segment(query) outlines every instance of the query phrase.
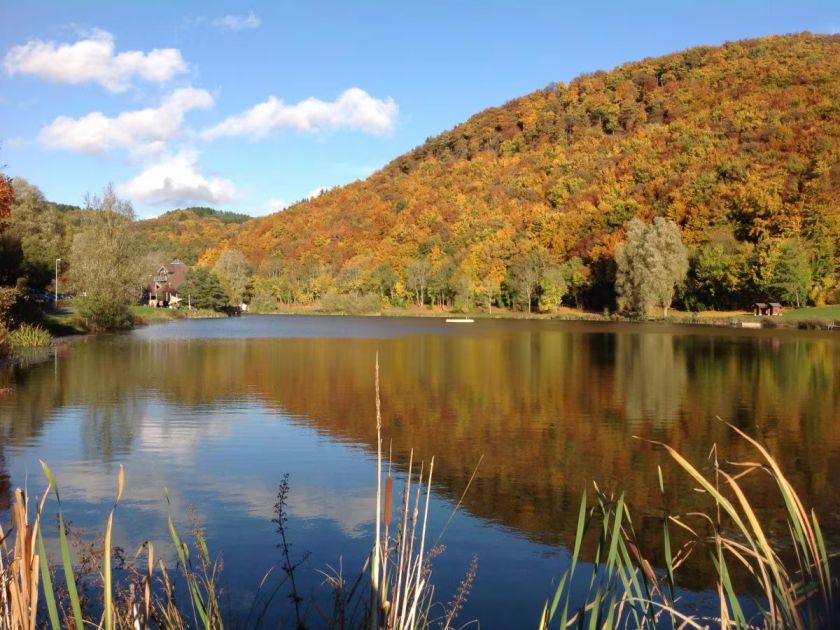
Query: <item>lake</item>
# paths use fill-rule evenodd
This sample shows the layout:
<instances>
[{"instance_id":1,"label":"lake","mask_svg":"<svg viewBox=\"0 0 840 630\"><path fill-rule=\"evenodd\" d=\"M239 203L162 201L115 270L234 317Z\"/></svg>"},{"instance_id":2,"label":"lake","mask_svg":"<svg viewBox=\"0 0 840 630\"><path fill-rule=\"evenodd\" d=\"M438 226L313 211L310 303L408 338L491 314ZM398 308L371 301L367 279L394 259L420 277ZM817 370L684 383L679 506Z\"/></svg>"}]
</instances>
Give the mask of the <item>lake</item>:
<instances>
[{"instance_id":1,"label":"lake","mask_svg":"<svg viewBox=\"0 0 840 630\"><path fill-rule=\"evenodd\" d=\"M567 562L582 492L596 481L603 490L625 492L644 545L655 551L659 543L661 506L656 467L662 465L670 511L687 512L705 501L653 441L667 442L700 466L715 443L726 461L755 460L754 452L719 419L730 422L767 444L807 503L815 506L832 547L840 542L840 356L838 334L779 330L746 331L670 325L494 320L454 326L439 319L249 316L222 320L185 320L61 346L52 360L8 371L0 384L12 389L0 398L0 510L6 523L11 489L25 485L35 494L46 485L37 460L46 460L57 475L67 518L82 532L101 531L112 503L119 464L126 468L126 489L115 518L115 539L130 556L145 539L155 540L159 555L173 560L165 522L169 508L183 534L196 522L205 529L211 551L223 555L227 604L243 618L262 577L274 566L268 583L276 585L280 559L274 509L278 484L288 472L290 487L288 532L294 558L310 552L298 573L310 620L317 626L317 607L329 598L321 572L341 567L346 579L355 580L372 545L376 479L374 363L380 357L384 448L401 474L413 448L415 461L435 459L430 536L446 547L432 565L438 601L448 602L475 554L479 570L461 621L479 618L483 629L536 625L543 601ZM780 503L768 484L759 479L752 485L762 518L781 523ZM701 591L711 584L700 567L682 578L685 589ZM292 619L286 599L280 599L270 623Z\"/></svg>"}]
</instances>

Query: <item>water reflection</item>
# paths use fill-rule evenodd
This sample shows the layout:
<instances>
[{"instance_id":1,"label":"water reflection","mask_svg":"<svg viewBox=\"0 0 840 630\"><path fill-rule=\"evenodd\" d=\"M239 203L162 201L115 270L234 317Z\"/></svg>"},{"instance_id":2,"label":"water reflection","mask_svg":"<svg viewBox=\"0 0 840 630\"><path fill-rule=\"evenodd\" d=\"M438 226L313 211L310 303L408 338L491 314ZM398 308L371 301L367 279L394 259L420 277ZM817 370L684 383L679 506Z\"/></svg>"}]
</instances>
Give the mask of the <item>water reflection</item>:
<instances>
[{"instance_id":1,"label":"water reflection","mask_svg":"<svg viewBox=\"0 0 840 630\"><path fill-rule=\"evenodd\" d=\"M321 432L327 439L374 447L373 362L379 352L386 438L391 441L396 464L405 466L411 447L421 459L435 454L438 491L457 501L481 456L485 457L464 503L469 512L551 546L571 542L581 490L595 479L604 488L622 488L643 524L641 535L651 549L657 547L662 533L654 521L662 502L653 472L659 463L665 469L671 511L683 512L697 507L704 501L681 476L678 480L661 452L643 439L667 441L695 462L702 462L714 442L729 460L753 459L748 450L715 417L731 421L764 441L823 519L829 538L840 532L840 496L832 482L840 471L840 347L834 336L785 332L739 333L659 327L488 321L454 333L441 324L362 320L354 335L354 321L319 318L311 331L304 319L246 318L247 337L225 338L225 327L245 324L186 322L125 337L84 342L63 350L57 369L48 363L8 375L15 390L0 402L0 471L4 461L3 446L26 450L51 422L62 422L57 410L77 409L80 458L112 463L139 449L153 457L167 457L189 469L210 457L203 450L211 439L220 462L249 457L270 447L252 440L244 415L229 414L256 404ZM336 521L345 536L361 536L370 513L369 499L355 489L339 494L312 484L293 496L298 513ZM252 465L250 488L224 486L223 476L214 476L207 504L236 496L243 511L269 519L277 473ZM779 514L773 489L758 478L754 484L765 519ZM8 497L8 475L0 474L0 493Z\"/></svg>"}]
</instances>

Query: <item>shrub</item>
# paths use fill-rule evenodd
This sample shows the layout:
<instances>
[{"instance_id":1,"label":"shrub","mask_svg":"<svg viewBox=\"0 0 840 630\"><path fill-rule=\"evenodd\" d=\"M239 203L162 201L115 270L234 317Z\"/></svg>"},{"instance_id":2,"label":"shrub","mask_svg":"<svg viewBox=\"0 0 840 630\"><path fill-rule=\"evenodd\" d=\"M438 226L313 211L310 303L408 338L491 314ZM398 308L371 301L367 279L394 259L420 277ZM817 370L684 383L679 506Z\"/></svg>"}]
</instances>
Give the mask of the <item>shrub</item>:
<instances>
[{"instance_id":1,"label":"shrub","mask_svg":"<svg viewBox=\"0 0 840 630\"><path fill-rule=\"evenodd\" d=\"M16 287L4 286L0 288L0 325L6 327L10 326L13 318L13 314L20 297L20 293Z\"/></svg>"},{"instance_id":2,"label":"shrub","mask_svg":"<svg viewBox=\"0 0 840 630\"><path fill-rule=\"evenodd\" d=\"M52 338L49 332L39 325L33 325L24 323L19 327L8 334L8 340L10 345L17 348L39 348L49 346L52 342Z\"/></svg>"},{"instance_id":3,"label":"shrub","mask_svg":"<svg viewBox=\"0 0 840 630\"><path fill-rule=\"evenodd\" d=\"M91 332L99 332L132 328L134 320L127 304L119 300L107 298L103 299L97 299L91 296L83 296L76 299L76 304L79 317L83 327Z\"/></svg>"}]
</instances>

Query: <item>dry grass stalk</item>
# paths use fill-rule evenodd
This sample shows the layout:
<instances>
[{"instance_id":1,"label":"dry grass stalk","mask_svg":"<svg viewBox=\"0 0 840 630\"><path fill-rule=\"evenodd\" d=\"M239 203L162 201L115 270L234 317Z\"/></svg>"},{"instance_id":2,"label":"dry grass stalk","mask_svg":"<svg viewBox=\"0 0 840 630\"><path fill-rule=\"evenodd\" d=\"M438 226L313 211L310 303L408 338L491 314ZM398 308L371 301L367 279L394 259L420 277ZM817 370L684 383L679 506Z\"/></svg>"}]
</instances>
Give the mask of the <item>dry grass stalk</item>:
<instances>
[{"instance_id":1,"label":"dry grass stalk","mask_svg":"<svg viewBox=\"0 0 840 630\"><path fill-rule=\"evenodd\" d=\"M12 510L12 523L9 533L4 532L0 526L0 629L5 630L33 630L37 627L36 622L39 595L40 557L36 552L36 544L43 500L39 506L33 523L29 523L28 500L23 490L17 489ZM10 547L9 538L14 538Z\"/></svg>"}]
</instances>

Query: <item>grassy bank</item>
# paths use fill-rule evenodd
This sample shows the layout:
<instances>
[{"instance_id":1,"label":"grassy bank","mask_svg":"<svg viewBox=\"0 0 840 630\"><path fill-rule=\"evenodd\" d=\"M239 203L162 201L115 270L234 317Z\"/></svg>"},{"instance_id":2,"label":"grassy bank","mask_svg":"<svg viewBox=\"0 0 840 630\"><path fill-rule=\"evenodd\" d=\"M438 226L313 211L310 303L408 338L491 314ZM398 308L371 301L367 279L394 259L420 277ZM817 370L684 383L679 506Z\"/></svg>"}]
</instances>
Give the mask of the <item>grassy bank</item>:
<instances>
[{"instance_id":1,"label":"grassy bank","mask_svg":"<svg viewBox=\"0 0 840 630\"><path fill-rule=\"evenodd\" d=\"M794 320L815 319L833 321L840 323L840 305L830 305L819 307L809 307L797 309L787 309L783 311L782 318L788 320Z\"/></svg>"},{"instance_id":2,"label":"grassy bank","mask_svg":"<svg viewBox=\"0 0 840 630\"><path fill-rule=\"evenodd\" d=\"M225 317L227 315L204 309L195 309L191 310L181 309L153 308L146 306L136 305L129 308L136 325L141 326L172 322L180 319L219 318ZM88 333L74 311L70 309L65 309L61 311L48 311L44 312L41 323L54 337L63 337L75 335L83 335Z\"/></svg>"}]
</instances>

